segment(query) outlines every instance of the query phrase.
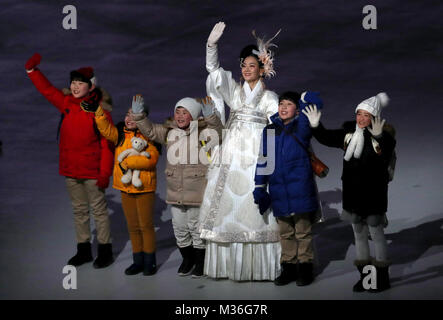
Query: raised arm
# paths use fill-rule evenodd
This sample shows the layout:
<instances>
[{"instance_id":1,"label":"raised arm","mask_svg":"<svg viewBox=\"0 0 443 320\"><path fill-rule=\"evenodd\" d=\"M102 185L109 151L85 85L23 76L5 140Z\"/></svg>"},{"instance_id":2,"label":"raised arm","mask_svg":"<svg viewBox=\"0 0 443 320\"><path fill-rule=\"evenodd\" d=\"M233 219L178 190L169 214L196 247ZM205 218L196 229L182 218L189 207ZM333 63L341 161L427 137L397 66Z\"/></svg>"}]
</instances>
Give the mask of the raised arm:
<instances>
[{"instance_id":1,"label":"raised arm","mask_svg":"<svg viewBox=\"0 0 443 320\"><path fill-rule=\"evenodd\" d=\"M144 100L141 95L137 95L133 97L132 106L132 116L138 128L142 134L144 136L150 140L162 144L166 144L168 129L161 125L152 123L147 117L148 108L144 104Z\"/></svg>"},{"instance_id":2,"label":"raised arm","mask_svg":"<svg viewBox=\"0 0 443 320\"><path fill-rule=\"evenodd\" d=\"M38 91L52 104L61 112L63 112L63 104L65 97L61 90L55 88L37 67L41 60L41 56L36 52L27 62L25 66L26 71L29 77Z\"/></svg>"},{"instance_id":3,"label":"raised arm","mask_svg":"<svg viewBox=\"0 0 443 320\"><path fill-rule=\"evenodd\" d=\"M133 118L138 128L142 134L144 136L150 140L157 142L157 143L166 144L168 129L162 125L151 122L146 116L144 112L143 113L133 114Z\"/></svg>"},{"instance_id":4,"label":"raised arm","mask_svg":"<svg viewBox=\"0 0 443 320\"><path fill-rule=\"evenodd\" d=\"M228 106L232 108L236 107L232 102L233 95L236 87L238 85L233 78L231 72L227 71L220 67L218 56L218 49L217 45L218 41L222 35L226 25L222 22L220 22L215 25L208 38L206 46L206 68L209 73L206 84L207 90L207 94L217 100L217 97L221 97Z\"/></svg>"},{"instance_id":5,"label":"raised arm","mask_svg":"<svg viewBox=\"0 0 443 320\"><path fill-rule=\"evenodd\" d=\"M219 137L219 139L217 142L219 145L222 141L222 131L224 127L221 120L217 109L214 102L211 98L211 97L208 96L202 99L201 98L202 108L202 112L204 119L207 124L207 128L212 129L216 131Z\"/></svg>"},{"instance_id":6,"label":"raised arm","mask_svg":"<svg viewBox=\"0 0 443 320\"><path fill-rule=\"evenodd\" d=\"M104 111L100 105L95 113L95 121L100 134L115 145L117 145L118 141L118 130L115 125L113 125L105 114Z\"/></svg>"},{"instance_id":7,"label":"raised arm","mask_svg":"<svg viewBox=\"0 0 443 320\"><path fill-rule=\"evenodd\" d=\"M318 111L316 105L308 105L301 111L308 118L314 137L322 144L330 147L334 147L343 149L344 143L345 131L344 129L330 130L325 129L320 120L321 115L321 111Z\"/></svg>"},{"instance_id":8,"label":"raised arm","mask_svg":"<svg viewBox=\"0 0 443 320\"><path fill-rule=\"evenodd\" d=\"M395 130L390 126L385 124L385 119L381 120L380 117L376 117L371 120L372 128L368 126L368 130L377 141L380 146L382 154L386 159L390 159L390 157L395 147L396 143L395 138L394 140Z\"/></svg>"},{"instance_id":9,"label":"raised arm","mask_svg":"<svg viewBox=\"0 0 443 320\"><path fill-rule=\"evenodd\" d=\"M109 177L112 175L114 163L114 147L103 135L100 139L101 152L100 167L100 172L97 183L98 186L104 189L108 187L109 181ZM113 126L112 118L109 112L104 111L105 116L108 120L111 125Z\"/></svg>"},{"instance_id":10,"label":"raised arm","mask_svg":"<svg viewBox=\"0 0 443 320\"><path fill-rule=\"evenodd\" d=\"M307 115L304 111L308 111L308 107L312 108L317 110L318 114L316 116L321 117L321 111L320 111L323 107L323 102L319 95L319 93L310 91L304 91L301 95L299 102L300 109L302 112L299 114L299 118L297 131L301 138L308 144L312 136L312 133L310 121ZM312 116L311 117L313 120L313 126L318 125L318 121L314 120Z\"/></svg>"},{"instance_id":11,"label":"raised arm","mask_svg":"<svg viewBox=\"0 0 443 320\"><path fill-rule=\"evenodd\" d=\"M297 128L297 133L305 144L309 144L309 142L312 136L312 129L311 129L309 121L306 115L302 112L299 114L299 118Z\"/></svg>"}]
</instances>

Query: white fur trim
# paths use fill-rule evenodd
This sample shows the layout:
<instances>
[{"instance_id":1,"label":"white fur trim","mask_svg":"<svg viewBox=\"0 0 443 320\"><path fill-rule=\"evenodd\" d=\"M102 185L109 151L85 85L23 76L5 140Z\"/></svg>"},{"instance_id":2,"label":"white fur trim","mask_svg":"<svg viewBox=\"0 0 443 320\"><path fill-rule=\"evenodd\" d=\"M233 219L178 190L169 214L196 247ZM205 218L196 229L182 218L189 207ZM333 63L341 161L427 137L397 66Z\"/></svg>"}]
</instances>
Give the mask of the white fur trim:
<instances>
[{"instance_id":1,"label":"white fur trim","mask_svg":"<svg viewBox=\"0 0 443 320\"><path fill-rule=\"evenodd\" d=\"M305 94L306 96L307 91L303 92L301 95L301 99L303 103L308 103L304 100Z\"/></svg>"}]
</instances>

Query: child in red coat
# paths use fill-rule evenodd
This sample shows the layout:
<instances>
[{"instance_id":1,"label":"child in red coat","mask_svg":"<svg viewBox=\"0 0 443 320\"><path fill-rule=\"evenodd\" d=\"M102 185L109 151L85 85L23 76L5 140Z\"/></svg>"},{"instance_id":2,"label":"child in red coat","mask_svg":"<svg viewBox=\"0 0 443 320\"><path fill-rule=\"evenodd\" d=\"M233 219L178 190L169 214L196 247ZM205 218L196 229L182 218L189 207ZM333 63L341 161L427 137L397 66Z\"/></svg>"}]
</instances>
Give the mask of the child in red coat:
<instances>
[{"instance_id":1,"label":"child in red coat","mask_svg":"<svg viewBox=\"0 0 443 320\"><path fill-rule=\"evenodd\" d=\"M98 249L98 256L94 263L94 268L103 268L109 265L114 261L113 257L110 230L110 224L105 196L105 190L108 186L113 167L113 147L99 133L95 125L94 115L82 110L81 103L99 103L101 97L100 91L95 88L96 83L92 67L81 68L70 73L70 86L71 94L65 96L62 91L54 87L36 67L40 62L41 58L40 54L34 54L28 61L25 66L28 75L39 92L62 113L63 120L60 129L59 158L59 174L65 176L67 189L69 193L73 207L77 244L77 254L69 260L68 264L76 266L92 261L89 207L91 207L97 231ZM107 116L111 119L111 115L107 112Z\"/></svg>"}]
</instances>

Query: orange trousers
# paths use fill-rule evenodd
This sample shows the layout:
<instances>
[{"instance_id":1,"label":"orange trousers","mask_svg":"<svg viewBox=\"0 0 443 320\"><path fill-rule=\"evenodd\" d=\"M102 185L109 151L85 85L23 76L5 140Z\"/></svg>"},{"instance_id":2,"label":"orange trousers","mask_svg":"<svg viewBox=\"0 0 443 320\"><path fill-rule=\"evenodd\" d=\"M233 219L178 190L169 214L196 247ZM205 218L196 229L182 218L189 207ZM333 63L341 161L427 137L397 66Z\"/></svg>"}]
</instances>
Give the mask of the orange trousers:
<instances>
[{"instance_id":1,"label":"orange trousers","mask_svg":"<svg viewBox=\"0 0 443 320\"><path fill-rule=\"evenodd\" d=\"M132 246L132 249L134 253L142 252L151 253L155 252L155 243L154 212L155 192L139 193L138 194L121 192L123 210L127 221L128 230Z\"/></svg>"}]
</instances>

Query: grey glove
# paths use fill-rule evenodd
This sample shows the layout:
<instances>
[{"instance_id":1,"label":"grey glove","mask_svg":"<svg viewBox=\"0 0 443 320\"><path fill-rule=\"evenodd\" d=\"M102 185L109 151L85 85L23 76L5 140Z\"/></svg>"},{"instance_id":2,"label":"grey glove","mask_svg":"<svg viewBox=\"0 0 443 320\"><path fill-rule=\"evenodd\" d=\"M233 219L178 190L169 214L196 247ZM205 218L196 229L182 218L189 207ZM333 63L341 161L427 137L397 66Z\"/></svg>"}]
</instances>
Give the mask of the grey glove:
<instances>
[{"instance_id":1,"label":"grey glove","mask_svg":"<svg viewBox=\"0 0 443 320\"><path fill-rule=\"evenodd\" d=\"M132 112L138 114L143 112L144 110L145 112L144 105L144 100L142 96L143 95L138 94L134 96L133 95L132 104Z\"/></svg>"},{"instance_id":2,"label":"grey glove","mask_svg":"<svg viewBox=\"0 0 443 320\"><path fill-rule=\"evenodd\" d=\"M207 117L212 115L213 114L215 109L215 105L211 97L207 96L205 98L201 99L202 107L202 111L203 117Z\"/></svg>"},{"instance_id":3,"label":"grey glove","mask_svg":"<svg viewBox=\"0 0 443 320\"><path fill-rule=\"evenodd\" d=\"M381 121L380 117L376 117L371 120L372 125L372 129L369 127L367 127L368 131L375 137L377 137L381 136L383 128L385 122L385 118Z\"/></svg>"}]
</instances>

